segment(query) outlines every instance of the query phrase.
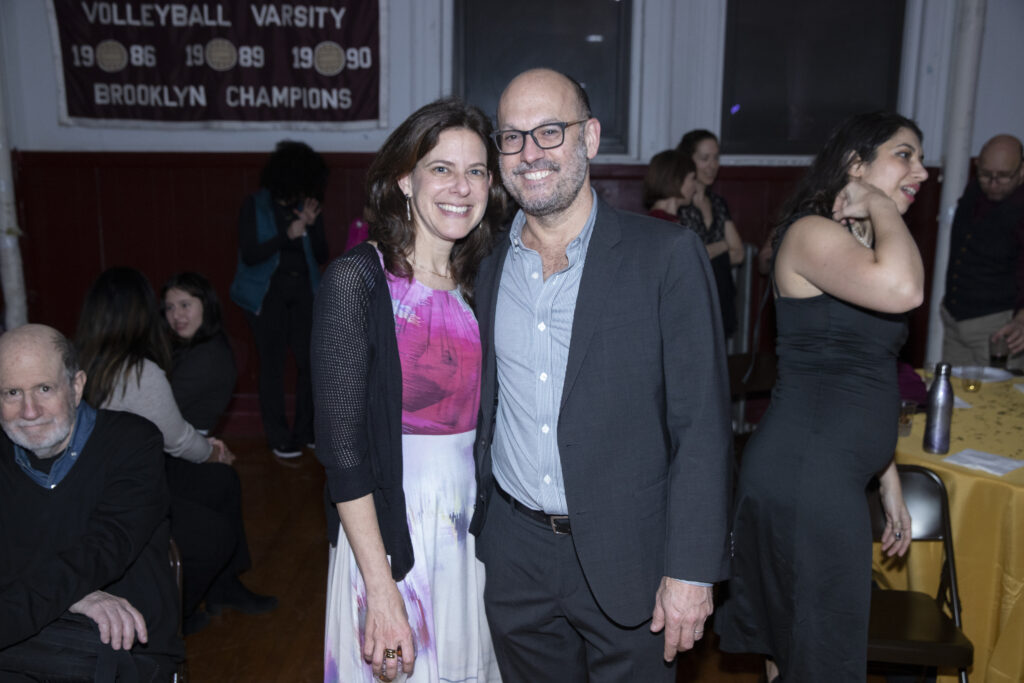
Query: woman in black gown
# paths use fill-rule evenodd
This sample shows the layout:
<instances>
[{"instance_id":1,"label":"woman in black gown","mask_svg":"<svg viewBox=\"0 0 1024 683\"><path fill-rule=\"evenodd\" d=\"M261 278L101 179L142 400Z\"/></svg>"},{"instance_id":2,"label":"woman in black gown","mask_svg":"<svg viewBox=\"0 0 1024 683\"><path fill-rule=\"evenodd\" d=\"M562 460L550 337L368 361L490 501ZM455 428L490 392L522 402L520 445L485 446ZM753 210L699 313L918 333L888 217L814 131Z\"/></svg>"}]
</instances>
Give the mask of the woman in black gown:
<instances>
[{"instance_id":1,"label":"woman in black gown","mask_svg":"<svg viewBox=\"0 0 1024 683\"><path fill-rule=\"evenodd\" d=\"M922 164L921 132L912 121L896 114L876 113L852 117L834 131L786 207L776 235L773 277L778 329L778 375L769 410L744 451L734 524L735 572L716 624L724 650L767 654L766 680L839 683L865 680L872 542L865 487L878 472L887 522L881 546L888 554L904 555L910 543L910 521L893 461L899 406L896 356L906 337L905 313L922 303L924 274L920 254L902 218L928 174Z\"/></svg>"}]
</instances>

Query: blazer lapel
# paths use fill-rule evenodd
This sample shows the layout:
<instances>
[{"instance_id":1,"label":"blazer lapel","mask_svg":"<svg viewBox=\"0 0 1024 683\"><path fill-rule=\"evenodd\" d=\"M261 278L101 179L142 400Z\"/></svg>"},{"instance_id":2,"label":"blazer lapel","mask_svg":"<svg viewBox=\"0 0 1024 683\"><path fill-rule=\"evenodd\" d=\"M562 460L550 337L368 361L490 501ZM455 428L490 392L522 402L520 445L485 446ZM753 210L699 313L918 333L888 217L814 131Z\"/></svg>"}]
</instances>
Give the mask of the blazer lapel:
<instances>
[{"instance_id":1,"label":"blazer lapel","mask_svg":"<svg viewBox=\"0 0 1024 683\"><path fill-rule=\"evenodd\" d=\"M488 421L493 420L497 395L496 362L494 339L495 314L501 277L506 256L510 244L507 233L500 233L492 252L482 266L476 286L476 312L480 333L482 352L481 385L481 399L482 417ZM486 428L483 423L477 428Z\"/></svg>"},{"instance_id":2,"label":"blazer lapel","mask_svg":"<svg viewBox=\"0 0 1024 683\"><path fill-rule=\"evenodd\" d=\"M590 341L603 312L604 303L615 280L614 276L621 260L621 254L614 248L620 240L621 232L617 214L598 199L598 209L576 301L560 409L564 407L587 352Z\"/></svg>"}]
</instances>

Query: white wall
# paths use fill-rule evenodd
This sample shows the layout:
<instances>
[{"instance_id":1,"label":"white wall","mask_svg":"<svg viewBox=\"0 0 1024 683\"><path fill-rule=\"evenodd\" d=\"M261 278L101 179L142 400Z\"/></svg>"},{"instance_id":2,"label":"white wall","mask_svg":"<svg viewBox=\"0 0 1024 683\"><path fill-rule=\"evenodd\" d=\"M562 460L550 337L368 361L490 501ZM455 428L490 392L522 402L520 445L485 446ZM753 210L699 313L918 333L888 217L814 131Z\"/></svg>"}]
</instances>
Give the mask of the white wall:
<instances>
[{"instance_id":1,"label":"white wall","mask_svg":"<svg viewBox=\"0 0 1024 683\"><path fill-rule=\"evenodd\" d=\"M150 130L61 126L57 119L56 68L45 3L41 0L0 0L0 85L4 93L9 147L27 150L76 151L266 151L283 137L298 137L323 152L373 152L381 145L389 130L348 131L268 130L246 131L204 130ZM695 127L718 128L724 44L725 0L634 0L636 11L633 76L634 98L631 152L601 161L644 162L655 152L674 145L683 131ZM419 106L451 90L452 0L386 0L388 99L388 119L391 127ZM909 0L900 111L917 119L925 131L928 163L941 163L949 46L956 0ZM976 106L973 153L995 132L1010 132L1024 138L1024 79L1020 74L1020 42L1024 36L1024 0L987 0L985 39ZM736 157L726 163L785 163L785 159Z\"/></svg>"},{"instance_id":2,"label":"white wall","mask_svg":"<svg viewBox=\"0 0 1024 683\"><path fill-rule=\"evenodd\" d=\"M1024 32L1024 0L987 0L987 9L979 74L971 149L972 156L976 156L984 142L996 134L1009 133L1024 141Z\"/></svg>"}]
</instances>

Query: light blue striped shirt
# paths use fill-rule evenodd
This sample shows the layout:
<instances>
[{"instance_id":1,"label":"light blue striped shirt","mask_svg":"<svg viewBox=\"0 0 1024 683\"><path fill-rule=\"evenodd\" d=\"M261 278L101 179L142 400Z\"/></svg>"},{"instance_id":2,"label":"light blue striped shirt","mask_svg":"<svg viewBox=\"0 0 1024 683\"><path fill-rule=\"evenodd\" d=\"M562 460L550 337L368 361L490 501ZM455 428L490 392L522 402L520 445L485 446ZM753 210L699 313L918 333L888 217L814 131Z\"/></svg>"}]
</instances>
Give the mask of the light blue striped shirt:
<instances>
[{"instance_id":1,"label":"light blue striped shirt","mask_svg":"<svg viewBox=\"0 0 1024 683\"><path fill-rule=\"evenodd\" d=\"M528 507L551 514L568 514L557 437L557 427L577 296L597 211L597 194L591 189L592 209L580 234L565 248L569 266L544 280L541 254L524 246L521 237L526 218L522 210L517 213L510 230L511 246L505 257L496 306L494 340L497 365L498 401L492 453L494 474L498 484L514 498Z\"/></svg>"}]
</instances>

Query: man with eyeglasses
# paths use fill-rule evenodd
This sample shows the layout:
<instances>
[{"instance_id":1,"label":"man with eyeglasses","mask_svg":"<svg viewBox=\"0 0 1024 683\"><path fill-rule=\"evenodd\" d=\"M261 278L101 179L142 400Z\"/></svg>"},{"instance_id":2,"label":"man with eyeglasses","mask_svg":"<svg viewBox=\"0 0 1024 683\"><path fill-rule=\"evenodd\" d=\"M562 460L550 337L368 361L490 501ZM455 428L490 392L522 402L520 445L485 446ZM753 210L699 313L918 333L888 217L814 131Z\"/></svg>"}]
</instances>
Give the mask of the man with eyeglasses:
<instances>
[{"instance_id":1,"label":"man with eyeglasses","mask_svg":"<svg viewBox=\"0 0 1024 683\"><path fill-rule=\"evenodd\" d=\"M1024 366L1024 158L1021 141L1011 135L997 135L985 143L978 157L976 180L969 183L958 203L952 228L945 294L941 314L944 329L943 360L960 365L1006 364L1011 368Z\"/></svg>"},{"instance_id":2,"label":"man with eyeglasses","mask_svg":"<svg viewBox=\"0 0 1024 683\"><path fill-rule=\"evenodd\" d=\"M675 656L701 639L712 608L711 585L727 577L729 558L728 528L731 436L723 335L713 275L703 246L694 233L665 222L614 209L599 199L590 184L589 162L598 152L601 129L581 85L560 73L538 68L514 77L500 98L495 137L503 182L521 209L480 268L474 293L484 355L477 447L478 499L470 530L478 536L477 553L487 568L485 604L502 677L508 681L673 681Z\"/></svg>"}]
</instances>

